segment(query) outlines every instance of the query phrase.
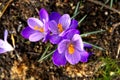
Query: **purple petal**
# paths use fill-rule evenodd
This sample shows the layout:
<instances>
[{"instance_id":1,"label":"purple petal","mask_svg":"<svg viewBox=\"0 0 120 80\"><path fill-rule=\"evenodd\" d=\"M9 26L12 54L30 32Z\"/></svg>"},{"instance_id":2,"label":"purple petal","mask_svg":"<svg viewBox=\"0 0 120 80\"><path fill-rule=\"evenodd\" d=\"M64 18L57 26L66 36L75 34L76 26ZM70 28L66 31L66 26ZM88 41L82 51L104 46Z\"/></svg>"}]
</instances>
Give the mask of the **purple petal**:
<instances>
[{"instance_id":1,"label":"purple petal","mask_svg":"<svg viewBox=\"0 0 120 80\"><path fill-rule=\"evenodd\" d=\"M62 39L62 37L61 37L56 34L55 34L51 36L50 37L50 42L53 44L58 44Z\"/></svg>"},{"instance_id":2,"label":"purple petal","mask_svg":"<svg viewBox=\"0 0 120 80\"><path fill-rule=\"evenodd\" d=\"M71 23L70 28L74 29L78 27L78 21L77 21L73 19L72 21L71 19Z\"/></svg>"},{"instance_id":3,"label":"purple petal","mask_svg":"<svg viewBox=\"0 0 120 80\"><path fill-rule=\"evenodd\" d=\"M1 38L0 40L0 48L4 48L4 43L5 43Z\"/></svg>"},{"instance_id":4,"label":"purple petal","mask_svg":"<svg viewBox=\"0 0 120 80\"><path fill-rule=\"evenodd\" d=\"M66 49L65 56L67 61L71 64L73 64L73 65L78 63L80 59L80 52L78 50L74 50L76 51L72 54L69 54L67 50Z\"/></svg>"},{"instance_id":5,"label":"purple petal","mask_svg":"<svg viewBox=\"0 0 120 80\"><path fill-rule=\"evenodd\" d=\"M39 27L44 27L43 23L41 23L43 22L36 18L31 17L33 18L29 18L27 21L29 27L34 30L34 29L36 26Z\"/></svg>"},{"instance_id":6,"label":"purple petal","mask_svg":"<svg viewBox=\"0 0 120 80\"><path fill-rule=\"evenodd\" d=\"M63 66L67 63L64 53L63 54L59 54L57 50L53 53L53 54L52 58L53 62L56 66Z\"/></svg>"},{"instance_id":7,"label":"purple petal","mask_svg":"<svg viewBox=\"0 0 120 80\"><path fill-rule=\"evenodd\" d=\"M1 53L4 49L7 53L7 51L11 51L15 49L6 41L4 41L0 39L0 45Z\"/></svg>"},{"instance_id":8,"label":"purple petal","mask_svg":"<svg viewBox=\"0 0 120 80\"><path fill-rule=\"evenodd\" d=\"M79 34L75 34L72 39L73 42L75 46L75 48L81 51L84 51L84 47L82 39Z\"/></svg>"},{"instance_id":9,"label":"purple petal","mask_svg":"<svg viewBox=\"0 0 120 80\"><path fill-rule=\"evenodd\" d=\"M83 62L87 62L88 60L89 55L88 52L84 51L83 51L81 52L80 53L80 61Z\"/></svg>"},{"instance_id":10,"label":"purple petal","mask_svg":"<svg viewBox=\"0 0 120 80\"><path fill-rule=\"evenodd\" d=\"M58 45L58 51L60 54L65 52L67 49L67 47L70 42L70 40L66 39L62 40Z\"/></svg>"},{"instance_id":11,"label":"purple petal","mask_svg":"<svg viewBox=\"0 0 120 80\"><path fill-rule=\"evenodd\" d=\"M34 33L29 36L29 40L32 42L36 42L42 39L43 37L44 39L44 34L39 32L35 32L37 33Z\"/></svg>"},{"instance_id":12,"label":"purple petal","mask_svg":"<svg viewBox=\"0 0 120 80\"><path fill-rule=\"evenodd\" d=\"M57 23L53 20L49 22L49 29L52 33L53 34L58 34L59 33L58 30Z\"/></svg>"},{"instance_id":13,"label":"purple petal","mask_svg":"<svg viewBox=\"0 0 120 80\"><path fill-rule=\"evenodd\" d=\"M59 23L62 24L64 30L68 29L70 25L71 21L71 19L69 15L67 14L63 14L65 15L61 16L60 20L59 18Z\"/></svg>"},{"instance_id":14,"label":"purple petal","mask_svg":"<svg viewBox=\"0 0 120 80\"><path fill-rule=\"evenodd\" d=\"M44 30L45 32L49 32L49 28L48 30L49 26L49 22L46 22L44 25Z\"/></svg>"},{"instance_id":15,"label":"purple petal","mask_svg":"<svg viewBox=\"0 0 120 80\"><path fill-rule=\"evenodd\" d=\"M58 12L52 12L49 17L51 21L52 20L55 20L57 24L61 16Z\"/></svg>"},{"instance_id":16,"label":"purple petal","mask_svg":"<svg viewBox=\"0 0 120 80\"><path fill-rule=\"evenodd\" d=\"M47 11L43 8L39 11L40 21L41 19L43 23L48 22L49 21L49 17Z\"/></svg>"},{"instance_id":17,"label":"purple petal","mask_svg":"<svg viewBox=\"0 0 120 80\"><path fill-rule=\"evenodd\" d=\"M63 36L65 39L72 39L75 34L79 34L80 32L76 29L70 29L66 31L65 32Z\"/></svg>"},{"instance_id":18,"label":"purple petal","mask_svg":"<svg viewBox=\"0 0 120 80\"><path fill-rule=\"evenodd\" d=\"M10 45L12 44L10 44L6 41L5 40L4 47L3 49L7 51L13 51L15 49ZM6 48L6 46L7 46L7 47Z\"/></svg>"},{"instance_id":19,"label":"purple petal","mask_svg":"<svg viewBox=\"0 0 120 80\"><path fill-rule=\"evenodd\" d=\"M34 30L27 26L26 28L21 31L21 35L25 38L28 39L30 35L36 32L38 32Z\"/></svg>"},{"instance_id":20,"label":"purple petal","mask_svg":"<svg viewBox=\"0 0 120 80\"><path fill-rule=\"evenodd\" d=\"M6 29L4 32L4 41L7 41L8 31Z\"/></svg>"},{"instance_id":21,"label":"purple petal","mask_svg":"<svg viewBox=\"0 0 120 80\"><path fill-rule=\"evenodd\" d=\"M7 51L1 48L0 49L0 54L3 53L7 52Z\"/></svg>"},{"instance_id":22,"label":"purple petal","mask_svg":"<svg viewBox=\"0 0 120 80\"><path fill-rule=\"evenodd\" d=\"M45 42L49 40L50 38L50 32L46 33L42 41L43 42Z\"/></svg>"},{"instance_id":23,"label":"purple petal","mask_svg":"<svg viewBox=\"0 0 120 80\"><path fill-rule=\"evenodd\" d=\"M84 43L84 47L87 48L92 48L92 46L90 44Z\"/></svg>"}]
</instances>

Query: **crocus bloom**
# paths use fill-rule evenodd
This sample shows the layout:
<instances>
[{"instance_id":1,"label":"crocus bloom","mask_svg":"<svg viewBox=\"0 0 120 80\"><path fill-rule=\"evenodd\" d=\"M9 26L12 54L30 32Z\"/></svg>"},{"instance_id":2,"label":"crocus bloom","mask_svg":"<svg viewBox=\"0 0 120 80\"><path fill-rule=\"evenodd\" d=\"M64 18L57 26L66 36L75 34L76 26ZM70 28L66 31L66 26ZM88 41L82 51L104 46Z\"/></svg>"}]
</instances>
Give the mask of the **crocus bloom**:
<instances>
[{"instance_id":1,"label":"crocus bloom","mask_svg":"<svg viewBox=\"0 0 120 80\"><path fill-rule=\"evenodd\" d=\"M71 36L69 37L68 35L67 38L62 40L58 45L58 46L57 50L53 53L53 55L52 59L54 64L58 66L65 65L67 61L71 64L73 64L73 65L78 63L79 61L83 62L87 62L88 54L84 49L84 45L81 38L79 34L72 34L73 33L74 33L72 29L71 31ZM70 33L69 34L70 36Z\"/></svg>"},{"instance_id":2,"label":"crocus bloom","mask_svg":"<svg viewBox=\"0 0 120 80\"><path fill-rule=\"evenodd\" d=\"M10 51L13 51L14 49L8 42L7 40L8 32L6 29L4 32L4 40L0 39L0 54L3 53Z\"/></svg>"},{"instance_id":3,"label":"crocus bloom","mask_svg":"<svg viewBox=\"0 0 120 80\"><path fill-rule=\"evenodd\" d=\"M24 38L28 39L32 42L35 42L41 40L42 38L44 42L47 38L48 30L48 23L49 19L48 14L46 10L42 8L39 13L40 19L34 18L32 17L27 19L29 20L27 20L28 26L24 29L22 30L21 34Z\"/></svg>"},{"instance_id":4,"label":"crocus bloom","mask_svg":"<svg viewBox=\"0 0 120 80\"><path fill-rule=\"evenodd\" d=\"M74 28L73 29L77 27L78 26L78 22L77 21L73 19L72 21L70 17L68 14L65 14L61 16L59 13L55 12L52 12L50 15L49 29L51 32L50 42L54 44L58 44L60 42L63 35L66 30L70 29Z\"/></svg>"}]
</instances>

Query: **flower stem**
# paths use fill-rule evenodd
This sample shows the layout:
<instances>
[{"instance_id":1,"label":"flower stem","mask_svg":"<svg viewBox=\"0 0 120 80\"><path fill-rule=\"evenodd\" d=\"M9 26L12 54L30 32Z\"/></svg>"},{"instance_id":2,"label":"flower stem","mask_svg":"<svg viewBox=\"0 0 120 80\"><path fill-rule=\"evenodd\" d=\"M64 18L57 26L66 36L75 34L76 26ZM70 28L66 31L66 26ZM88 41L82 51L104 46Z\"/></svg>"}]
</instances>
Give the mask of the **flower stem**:
<instances>
[{"instance_id":1,"label":"flower stem","mask_svg":"<svg viewBox=\"0 0 120 80\"><path fill-rule=\"evenodd\" d=\"M93 34L104 32L106 30L97 30L99 31L95 31L86 33L80 35L81 37L85 37L90 35Z\"/></svg>"}]
</instances>

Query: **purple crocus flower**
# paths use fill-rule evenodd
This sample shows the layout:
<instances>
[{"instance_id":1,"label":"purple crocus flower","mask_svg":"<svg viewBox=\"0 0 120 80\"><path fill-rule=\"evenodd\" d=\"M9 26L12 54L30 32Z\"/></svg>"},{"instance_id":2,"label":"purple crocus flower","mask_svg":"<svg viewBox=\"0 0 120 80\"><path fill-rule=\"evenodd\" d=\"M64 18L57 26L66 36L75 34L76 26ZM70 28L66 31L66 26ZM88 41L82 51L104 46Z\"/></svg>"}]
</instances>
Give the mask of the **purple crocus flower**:
<instances>
[{"instance_id":1,"label":"purple crocus flower","mask_svg":"<svg viewBox=\"0 0 120 80\"><path fill-rule=\"evenodd\" d=\"M4 40L0 39L0 54L3 53L10 51L13 51L14 49L8 42L7 40L8 32L6 29L4 32Z\"/></svg>"},{"instance_id":2,"label":"purple crocus flower","mask_svg":"<svg viewBox=\"0 0 120 80\"><path fill-rule=\"evenodd\" d=\"M88 56L88 51L87 53L84 49L84 45L80 36L80 35L73 32L75 30L70 30L67 34L66 36L67 36L67 37L61 41L58 45L58 46L57 50L53 53L53 55L52 59L54 64L58 66L65 65L67 61L71 64L73 64L73 65L78 63L79 61L83 62L87 62ZM67 35L69 35L68 37Z\"/></svg>"},{"instance_id":3,"label":"purple crocus flower","mask_svg":"<svg viewBox=\"0 0 120 80\"><path fill-rule=\"evenodd\" d=\"M22 30L21 34L24 38L28 39L32 42L35 42L40 40L43 39L43 41L47 41L46 40L48 36L47 37L48 31L48 25L49 17L47 11L43 8L42 8L39 13L40 19L34 18L32 17L27 19L29 20L27 20L28 26L24 29Z\"/></svg>"},{"instance_id":4,"label":"purple crocus flower","mask_svg":"<svg viewBox=\"0 0 120 80\"><path fill-rule=\"evenodd\" d=\"M73 19L72 21L70 17L68 14L65 14L61 16L60 14L56 12L52 12L50 15L49 29L51 32L50 42L54 44L58 44L60 42L65 31L69 29L73 29L77 27L78 26L78 22L77 21Z\"/></svg>"}]
</instances>

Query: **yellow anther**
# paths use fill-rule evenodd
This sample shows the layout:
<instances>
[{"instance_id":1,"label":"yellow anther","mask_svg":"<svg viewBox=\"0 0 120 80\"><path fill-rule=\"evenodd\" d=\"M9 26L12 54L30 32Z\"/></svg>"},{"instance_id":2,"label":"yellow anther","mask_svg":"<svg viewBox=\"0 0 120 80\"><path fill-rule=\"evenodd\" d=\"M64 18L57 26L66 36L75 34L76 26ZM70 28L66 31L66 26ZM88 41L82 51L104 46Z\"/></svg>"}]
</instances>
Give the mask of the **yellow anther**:
<instances>
[{"instance_id":1,"label":"yellow anther","mask_svg":"<svg viewBox=\"0 0 120 80\"><path fill-rule=\"evenodd\" d=\"M74 45L73 44L69 44L68 48L68 52L69 54L73 54L75 50L74 47Z\"/></svg>"},{"instance_id":2,"label":"yellow anther","mask_svg":"<svg viewBox=\"0 0 120 80\"><path fill-rule=\"evenodd\" d=\"M44 32L44 28L43 28L36 26L35 25L34 30L37 30L41 32Z\"/></svg>"},{"instance_id":3,"label":"yellow anther","mask_svg":"<svg viewBox=\"0 0 120 80\"><path fill-rule=\"evenodd\" d=\"M58 30L60 33L63 32L63 28L62 24L59 23L58 26Z\"/></svg>"}]
</instances>

